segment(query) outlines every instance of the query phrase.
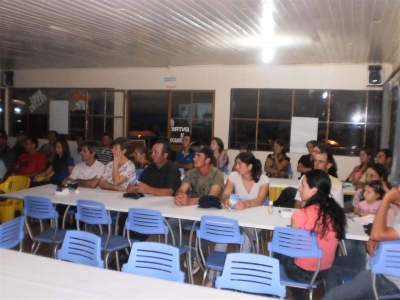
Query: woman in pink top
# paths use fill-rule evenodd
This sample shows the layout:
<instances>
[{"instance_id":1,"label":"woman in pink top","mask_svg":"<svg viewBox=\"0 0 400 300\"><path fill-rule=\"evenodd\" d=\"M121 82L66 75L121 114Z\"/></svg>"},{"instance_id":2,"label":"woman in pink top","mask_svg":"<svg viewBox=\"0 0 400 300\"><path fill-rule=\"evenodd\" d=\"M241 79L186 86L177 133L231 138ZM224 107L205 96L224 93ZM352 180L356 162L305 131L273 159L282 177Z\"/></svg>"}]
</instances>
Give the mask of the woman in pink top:
<instances>
[{"instance_id":1,"label":"woman in pink top","mask_svg":"<svg viewBox=\"0 0 400 300\"><path fill-rule=\"evenodd\" d=\"M293 214L291 222L291 227L309 230L317 236L319 248L323 251L320 270L316 280L320 280L326 277L328 270L332 265L339 240L344 239L345 235L346 218L343 210L330 194L331 186L331 182L327 173L321 170L311 170L305 174L300 185L299 190L301 198L305 203L304 207ZM294 280L304 282L310 281L317 267L317 258L294 258L283 256L280 259L288 276ZM303 290L291 288L294 299L304 299Z\"/></svg>"}]
</instances>

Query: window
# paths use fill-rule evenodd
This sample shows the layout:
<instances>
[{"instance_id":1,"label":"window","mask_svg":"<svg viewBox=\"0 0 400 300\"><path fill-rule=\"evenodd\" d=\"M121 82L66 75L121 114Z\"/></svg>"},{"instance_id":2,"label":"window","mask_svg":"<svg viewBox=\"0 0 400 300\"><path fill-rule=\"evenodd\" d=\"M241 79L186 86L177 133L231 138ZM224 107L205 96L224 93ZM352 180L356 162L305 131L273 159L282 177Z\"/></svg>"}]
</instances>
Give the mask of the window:
<instances>
[{"instance_id":1,"label":"window","mask_svg":"<svg viewBox=\"0 0 400 300\"><path fill-rule=\"evenodd\" d=\"M123 108L123 96L120 104L116 103L114 99L117 92L113 90L81 89L66 89L31 88L27 89L10 89L10 114L9 125L10 133L14 135L17 131L23 130L35 135L39 138L46 138L49 127L49 105L50 101L69 100L69 131L66 135L66 138L75 139L77 134L81 133L85 134L87 139L94 140L101 140L102 134L105 131L113 134L116 125L120 126L122 133L123 115ZM67 112L58 112L63 114Z\"/></svg>"},{"instance_id":2,"label":"window","mask_svg":"<svg viewBox=\"0 0 400 300\"><path fill-rule=\"evenodd\" d=\"M5 89L1 89L0 87L0 128L5 128L5 118L4 116L5 112L4 113L5 106L4 108L5 102Z\"/></svg>"},{"instance_id":3,"label":"window","mask_svg":"<svg viewBox=\"0 0 400 300\"><path fill-rule=\"evenodd\" d=\"M180 148L182 135L187 132L192 134L197 143L202 144L209 144L211 140L213 129L214 95L214 91L129 91L128 95L129 113L129 137L133 139L145 139L148 147L151 147L154 142L159 139L168 139L175 150Z\"/></svg>"},{"instance_id":4,"label":"window","mask_svg":"<svg viewBox=\"0 0 400 300\"><path fill-rule=\"evenodd\" d=\"M380 135L380 120L382 97L382 91L308 90L270 89L231 89L231 114L229 148L237 148L240 142L249 142L255 150L272 150L273 141L278 138L283 138L289 145L290 141L291 117L301 117L318 118L318 140L330 143L333 147L335 154L356 155L355 149L365 145L375 150L379 147Z\"/></svg>"}]
</instances>

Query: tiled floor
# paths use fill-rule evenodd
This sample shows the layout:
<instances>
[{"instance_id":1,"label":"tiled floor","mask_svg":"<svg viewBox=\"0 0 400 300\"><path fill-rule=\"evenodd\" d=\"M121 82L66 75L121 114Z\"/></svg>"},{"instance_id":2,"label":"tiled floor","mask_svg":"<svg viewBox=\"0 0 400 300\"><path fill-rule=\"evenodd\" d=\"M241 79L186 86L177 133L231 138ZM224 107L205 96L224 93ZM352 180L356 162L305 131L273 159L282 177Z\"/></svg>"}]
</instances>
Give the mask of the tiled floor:
<instances>
[{"instance_id":1,"label":"tiled floor","mask_svg":"<svg viewBox=\"0 0 400 300\"><path fill-rule=\"evenodd\" d=\"M51 254L50 247L44 243L40 248L37 255L45 256L51 258ZM28 252L29 254L32 244L31 240L28 234L27 234L24 240L23 247L23 252ZM194 280L196 285L201 285L202 283L203 271L200 269L194 276ZM314 295L313 299L318 300L322 298L323 292L323 288L321 284L320 286L315 292L314 290ZM116 271L116 265L115 261L114 256L110 258L110 269ZM127 256L124 252L121 255L121 265L127 261ZM149 241L159 242L157 236L151 236L148 240ZM229 245L228 252L235 252L235 247ZM293 299L289 291L288 291L285 299ZM37 224L34 228L35 232L39 230L39 225ZM187 269L182 268L183 272ZM211 249L213 246L211 244Z\"/></svg>"}]
</instances>

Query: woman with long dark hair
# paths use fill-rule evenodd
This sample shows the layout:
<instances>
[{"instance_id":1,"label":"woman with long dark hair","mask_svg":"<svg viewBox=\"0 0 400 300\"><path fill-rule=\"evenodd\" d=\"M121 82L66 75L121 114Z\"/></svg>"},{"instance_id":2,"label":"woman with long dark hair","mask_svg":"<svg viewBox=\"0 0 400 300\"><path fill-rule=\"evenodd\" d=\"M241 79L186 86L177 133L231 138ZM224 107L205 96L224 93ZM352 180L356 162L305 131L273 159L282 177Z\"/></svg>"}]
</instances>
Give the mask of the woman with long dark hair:
<instances>
[{"instance_id":1,"label":"woman with long dark hair","mask_svg":"<svg viewBox=\"0 0 400 300\"><path fill-rule=\"evenodd\" d=\"M290 162L290 158L286 154L287 150L285 142L281 139L277 139L274 143L273 149L273 153L268 155L264 166L264 170L267 176L273 178L288 178L288 171Z\"/></svg>"},{"instance_id":2,"label":"woman with long dark hair","mask_svg":"<svg viewBox=\"0 0 400 300\"><path fill-rule=\"evenodd\" d=\"M373 164L373 157L371 149L367 147L362 147L364 148L361 148L359 153L360 161L360 165L357 165L353 170L346 180L348 182L350 182L356 185L360 179L364 174L368 168L369 166Z\"/></svg>"},{"instance_id":3,"label":"woman with long dark hair","mask_svg":"<svg viewBox=\"0 0 400 300\"><path fill-rule=\"evenodd\" d=\"M215 159L216 159L216 167L223 172L227 173L228 171L227 167L229 160L229 159L226 153L226 150L224 150L224 145L223 141L219 138L217 137L213 137L211 141L210 148L213 150Z\"/></svg>"},{"instance_id":4,"label":"woman with long dark hair","mask_svg":"<svg viewBox=\"0 0 400 300\"><path fill-rule=\"evenodd\" d=\"M303 176L299 189L300 194L302 201L306 203L303 208L298 210L292 215L291 226L294 228L298 228L310 231L316 235L318 244L323 253L322 256L320 270L316 280L324 279L333 263L337 246L339 241L345 238L346 217L344 211L335 200L330 193L331 187L331 180L326 172L319 170L311 170ZM317 267L318 258L294 258L281 255L280 259L288 276L294 280L298 281L307 282L311 279ZM295 299L302 299L302 293L297 289L292 289L292 293Z\"/></svg>"},{"instance_id":5,"label":"woman with long dark hair","mask_svg":"<svg viewBox=\"0 0 400 300\"><path fill-rule=\"evenodd\" d=\"M230 209L242 210L263 205L268 194L269 184L269 178L265 175L262 174L262 166L260 160L255 157L253 153L249 152L243 152L238 154L235 160L235 167L236 171L230 173L228 178L222 195L221 200L225 208ZM251 244L249 236L245 235L245 242L243 248L243 252L249 253L251 250ZM217 244L215 247L215 251L226 252L227 245L225 244ZM216 273L210 270L209 277L209 282L207 282L206 286L212 286L215 274ZM230 199L231 193L234 193L238 196L239 200L235 205ZM254 228L248 228L247 232L250 234L252 239L254 238L255 234Z\"/></svg>"},{"instance_id":6,"label":"woman with long dark hair","mask_svg":"<svg viewBox=\"0 0 400 300\"><path fill-rule=\"evenodd\" d=\"M40 173L34 177L33 181L37 181L39 177L46 176L53 172L54 172L50 179L50 183L60 185L63 180L69 177L71 173L74 166L73 160L70 154L68 142L61 139L56 141L55 146L55 154L53 159L52 164L50 164L46 170Z\"/></svg>"}]
</instances>

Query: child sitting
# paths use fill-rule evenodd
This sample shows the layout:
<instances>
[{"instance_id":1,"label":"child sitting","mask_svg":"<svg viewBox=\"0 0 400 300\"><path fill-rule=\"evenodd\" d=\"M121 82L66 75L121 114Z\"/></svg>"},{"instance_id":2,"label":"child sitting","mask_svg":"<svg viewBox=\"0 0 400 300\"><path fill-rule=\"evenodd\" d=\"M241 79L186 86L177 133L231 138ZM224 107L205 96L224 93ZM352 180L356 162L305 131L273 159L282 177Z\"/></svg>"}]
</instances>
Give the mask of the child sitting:
<instances>
[{"instance_id":1,"label":"child sitting","mask_svg":"<svg viewBox=\"0 0 400 300\"><path fill-rule=\"evenodd\" d=\"M364 201L359 202L359 209L360 207L359 215L363 216L371 214L376 214L381 203L381 199L383 199L385 192L384 188L380 180L375 180L365 184L363 195L364 197Z\"/></svg>"}]
</instances>

